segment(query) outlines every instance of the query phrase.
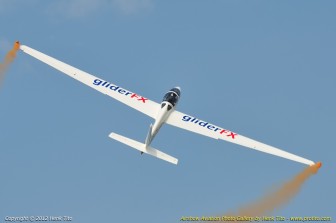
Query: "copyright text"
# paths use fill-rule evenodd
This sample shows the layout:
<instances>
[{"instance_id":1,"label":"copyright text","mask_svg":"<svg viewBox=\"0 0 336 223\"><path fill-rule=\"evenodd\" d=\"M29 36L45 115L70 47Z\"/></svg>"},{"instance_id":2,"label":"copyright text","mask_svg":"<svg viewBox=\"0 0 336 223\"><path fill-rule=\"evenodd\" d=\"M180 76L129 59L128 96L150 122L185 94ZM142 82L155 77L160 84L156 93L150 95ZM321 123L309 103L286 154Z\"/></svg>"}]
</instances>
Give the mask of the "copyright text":
<instances>
[{"instance_id":1,"label":"copyright text","mask_svg":"<svg viewBox=\"0 0 336 223\"><path fill-rule=\"evenodd\" d=\"M3 219L7 222L68 222L73 220L73 217L69 216L7 216Z\"/></svg>"}]
</instances>

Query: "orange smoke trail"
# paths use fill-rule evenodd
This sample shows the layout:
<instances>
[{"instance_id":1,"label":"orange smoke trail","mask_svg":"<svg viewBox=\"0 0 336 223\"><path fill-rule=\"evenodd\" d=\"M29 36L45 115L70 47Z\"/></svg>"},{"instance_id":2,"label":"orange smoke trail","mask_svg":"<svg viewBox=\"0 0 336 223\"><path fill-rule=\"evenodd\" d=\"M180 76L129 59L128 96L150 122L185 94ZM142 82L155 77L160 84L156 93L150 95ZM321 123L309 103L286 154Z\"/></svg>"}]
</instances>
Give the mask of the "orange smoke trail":
<instances>
[{"instance_id":1,"label":"orange smoke trail","mask_svg":"<svg viewBox=\"0 0 336 223\"><path fill-rule=\"evenodd\" d=\"M4 78L6 70L7 70L8 66L12 63L16 56L16 54L20 47L20 45L19 41L16 41L14 44L13 48L9 51L5 57L4 62L2 63L0 63L0 86Z\"/></svg>"},{"instance_id":2,"label":"orange smoke trail","mask_svg":"<svg viewBox=\"0 0 336 223\"><path fill-rule=\"evenodd\" d=\"M258 201L240 209L237 213L226 214L226 216L252 216L250 217L259 216L263 216L269 214L276 209L284 205L290 201L290 199L294 197L299 191L304 182L311 176L316 173L321 166L321 162L320 162L308 167L298 174L293 178L289 181L285 183L276 191L265 196Z\"/></svg>"}]
</instances>

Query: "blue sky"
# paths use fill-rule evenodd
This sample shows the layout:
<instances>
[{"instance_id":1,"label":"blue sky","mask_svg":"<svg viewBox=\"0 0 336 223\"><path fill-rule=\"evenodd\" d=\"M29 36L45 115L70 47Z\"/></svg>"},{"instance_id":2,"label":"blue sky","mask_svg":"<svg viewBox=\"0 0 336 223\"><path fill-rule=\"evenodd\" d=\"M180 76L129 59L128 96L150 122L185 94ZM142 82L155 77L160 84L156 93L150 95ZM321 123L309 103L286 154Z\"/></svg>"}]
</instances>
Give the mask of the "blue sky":
<instances>
[{"instance_id":1,"label":"blue sky","mask_svg":"<svg viewBox=\"0 0 336 223\"><path fill-rule=\"evenodd\" d=\"M182 96L178 106L178 110L309 159L323 162L323 169L305 183L297 196L272 215L289 216L332 216L335 220L335 147L333 143L336 107L335 101L336 3L332 1L155 1L151 0L19 1L0 0L0 54L4 56L16 40L88 72L159 102L166 91L175 86L182 87ZM222 141L214 140L165 125L152 145L180 159L177 166L143 155L107 137L113 131L137 140L145 139L151 119L83 85L23 53L19 53L0 90L0 175L1 179L0 202L0 219L6 216L63 215L73 216L75 222L178 222L182 216L214 215L234 210L257 199L301 171L305 165L253 151Z\"/></svg>"}]
</instances>

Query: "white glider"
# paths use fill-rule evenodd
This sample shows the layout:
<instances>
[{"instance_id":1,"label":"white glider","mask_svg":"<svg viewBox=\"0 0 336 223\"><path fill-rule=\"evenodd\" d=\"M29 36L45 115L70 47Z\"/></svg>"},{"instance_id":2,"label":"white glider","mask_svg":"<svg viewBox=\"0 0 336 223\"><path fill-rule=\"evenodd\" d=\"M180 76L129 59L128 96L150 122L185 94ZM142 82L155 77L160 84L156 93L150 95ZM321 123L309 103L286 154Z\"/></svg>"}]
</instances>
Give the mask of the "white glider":
<instances>
[{"instance_id":1,"label":"white glider","mask_svg":"<svg viewBox=\"0 0 336 223\"><path fill-rule=\"evenodd\" d=\"M151 147L150 144L161 127L165 123L203 135L216 139L220 139L249 148L281 157L308 165L314 165L313 161L301 157L240 135L236 133L209 123L193 116L188 115L175 110L176 106L181 95L181 91L179 87L174 87L165 94L161 104L154 102L140 95L116 85L101 79L58 60L42 53L27 46L21 45L20 49L24 52L77 80L88 86L121 102L151 117L155 120L153 125L151 124L146 138L144 143L138 142L112 132L109 137L136 149L142 153L146 153L174 164L177 164L178 160L171 156Z\"/></svg>"}]
</instances>

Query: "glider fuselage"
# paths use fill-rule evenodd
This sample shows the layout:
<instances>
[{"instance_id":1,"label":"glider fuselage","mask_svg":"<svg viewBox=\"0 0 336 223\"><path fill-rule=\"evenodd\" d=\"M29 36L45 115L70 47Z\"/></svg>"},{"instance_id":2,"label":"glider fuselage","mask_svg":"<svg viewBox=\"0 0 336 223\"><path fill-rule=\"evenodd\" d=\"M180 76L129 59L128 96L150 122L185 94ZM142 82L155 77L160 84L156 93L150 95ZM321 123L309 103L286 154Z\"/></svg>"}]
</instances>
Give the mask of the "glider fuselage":
<instances>
[{"instance_id":1,"label":"glider fuselage","mask_svg":"<svg viewBox=\"0 0 336 223\"><path fill-rule=\"evenodd\" d=\"M160 109L159 110L155 119L154 125L151 125L148 135L145 143L148 147L162 126L173 111L174 111L177 104L181 95L181 91L180 87L174 87L165 94L161 103Z\"/></svg>"}]
</instances>

